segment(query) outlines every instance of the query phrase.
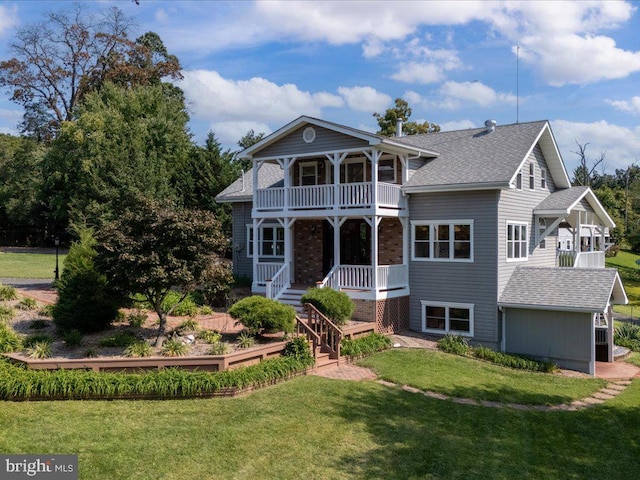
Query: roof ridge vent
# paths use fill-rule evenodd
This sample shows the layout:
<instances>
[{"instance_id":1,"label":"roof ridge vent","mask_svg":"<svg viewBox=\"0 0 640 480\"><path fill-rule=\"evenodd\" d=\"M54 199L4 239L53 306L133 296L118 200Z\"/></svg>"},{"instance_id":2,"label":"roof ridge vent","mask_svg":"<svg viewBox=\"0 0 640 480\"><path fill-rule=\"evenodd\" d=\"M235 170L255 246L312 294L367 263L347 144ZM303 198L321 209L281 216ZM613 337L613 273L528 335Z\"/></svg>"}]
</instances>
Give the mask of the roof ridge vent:
<instances>
[{"instance_id":1,"label":"roof ridge vent","mask_svg":"<svg viewBox=\"0 0 640 480\"><path fill-rule=\"evenodd\" d=\"M489 133L494 132L496 127L497 123L495 120L491 119L487 120L486 120L484 124L486 129L486 132Z\"/></svg>"}]
</instances>

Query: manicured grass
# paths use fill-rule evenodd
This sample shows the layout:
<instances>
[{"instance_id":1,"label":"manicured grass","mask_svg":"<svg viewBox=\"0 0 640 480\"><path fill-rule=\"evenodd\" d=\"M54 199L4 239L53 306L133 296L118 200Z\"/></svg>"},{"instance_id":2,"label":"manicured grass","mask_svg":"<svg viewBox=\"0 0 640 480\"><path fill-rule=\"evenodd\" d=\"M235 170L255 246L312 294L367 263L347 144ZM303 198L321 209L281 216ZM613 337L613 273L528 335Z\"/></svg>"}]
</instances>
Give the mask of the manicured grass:
<instances>
[{"instance_id":1,"label":"manicured grass","mask_svg":"<svg viewBox=\"0 0 640 480\"><path fill-rule=\"evenodd\" d=\"M606 381L597 379L571 378L553 374L545 374L521 371L498 366L477 360L431 350L409 349L393 349L362 360L359 364L374 369L382 379L396 383L409 385L424 390L429 390L456 397L511 403L545 405L565 403L584 398L606 385Z\"/></svg>"},{"instance_id":2,"label":"manicured grass","mask_svg":"<svg viewBox=\"0 0 640 480\"><path fill-rule=\"evenodd\" d=\"M635 262L640 259L640 255L635 254L629 251L621 251L614 257L606 258L605 263L607 267L617 268L619 272L624 285L629 301L629 305L614 305L614 311L620 314L636 318L640 317L640 272L639 267Z\"/></svg>"},{"instance_id":3,"label":"manicured grass","mask_svg":"<svg viewBox=\"0 0 640 480\"><path fill-rule=\"evenodd\" d=\"M640 445L637 440L640 433L640 383L636 382L625 392L607 404L577 412L538 412L468 406L433 399L370 382L346 382L313 377L302 377L240 398L172 401L90 401L2 403L0 410L0 450L4 453L79 453L79 475L83 480L102 479L284 479L414 479L435 478L496 479L572 479L595 478L636 479Z\"/></svg>"},{"instance_id":4,"label":"manicured grass","mask_svg":"<svg viewBox=\"0 0 640 480\"><path fill-rule=\"evenodd\" d=\"M8 253L0 252L0 277L11 278L54 279L55 263L55 254L14 253ZM59 265L60 273L62 272L63 264L66 255L59 255Z\"/></svg>"},{"instance_id":5,"label":"manicured grass","mask_svg":"<svg viewBox=\"0 0 640 480\"><path fill-rule=\"evenodd\" d=\"M627 362L637 366L640 367L640 352L633 352L624 360Z\"/></svg>"}]
</instances>

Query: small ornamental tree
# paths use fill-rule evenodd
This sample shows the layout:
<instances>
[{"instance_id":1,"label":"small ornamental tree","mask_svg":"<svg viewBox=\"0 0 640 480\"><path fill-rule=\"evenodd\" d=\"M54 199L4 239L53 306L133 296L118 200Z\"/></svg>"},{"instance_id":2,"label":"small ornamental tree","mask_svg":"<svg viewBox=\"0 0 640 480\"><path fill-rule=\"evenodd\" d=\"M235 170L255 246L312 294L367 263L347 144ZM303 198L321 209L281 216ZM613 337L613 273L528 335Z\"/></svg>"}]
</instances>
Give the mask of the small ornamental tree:
<instances>
[{"instance_id":1,"label":"small ornamental tree","mask_svg":"<svg viewBox=\"0 0 640 480\"><path fill-rule=\"evenodd\" d=\"M353 313L354 307L353 302L346 293L326 287L324 288L310 288L301 298L302 304L310 303L334 323L339 326L346 324Z\"/></svg>"},{"instance_id":2,"label":"small ornamental tree","mask_svg":"<svg viewBox=\"0 0 640 480\"><path fill-rule=\"evenodd\" d=\"M81 332L95 332L107 329L118 313L119 300L117 295L108 288L106 277L96 270L94 263L96 252L95 248L97 243L90 229L78 229L79 240L73 243L64 262L64 268L58 284L58 300L52 309L53 322L61 331L69 331L75 329Z\"/></svg>"},{"instance_id":3,"label":"small ornamental tree","mask_svg":"<svg viewBox=\"0 0 640 480\"><path fill-rule=\"evenodd\" d=\"M229 314L240 323L244 325L252 334L280 332L292 333L295 325L295 310L291 306L283 304L275 300L255 295L245 298L235 303L229 310Z\"/></svg>"},{"instance_id":4,"label":"small ornamental tree","mask_svg":"<svg viewBox=\"0 0 640 480\"><path fill-rule=\"evenodd\" d=\"M159 318L156 346L161 346L165 336L167 316L193 291L206 280L210 280L211 268L226 247L226 240L221 232L220 222L209 212L179 209L168 203L141 199L118 219L105 225L98 233L97 265L107 277L110 286L130 296L138 294L148 301ZM169 307L163 307L164 300L171 290L179 291L180 295L179 301Z\"/></svg>"}]
</instances>

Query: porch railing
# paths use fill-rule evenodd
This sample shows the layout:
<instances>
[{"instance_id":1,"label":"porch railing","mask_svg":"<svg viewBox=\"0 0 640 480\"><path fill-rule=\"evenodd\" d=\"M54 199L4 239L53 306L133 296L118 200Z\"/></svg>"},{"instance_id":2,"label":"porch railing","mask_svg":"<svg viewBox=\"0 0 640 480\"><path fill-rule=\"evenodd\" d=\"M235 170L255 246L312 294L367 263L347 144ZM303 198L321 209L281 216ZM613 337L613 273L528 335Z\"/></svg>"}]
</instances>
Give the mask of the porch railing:
<instances>
[{"instance_id":1,"label":"porch railing","mask_svg":"<svg viewBox=\"0 0 640 480\"><path fill-rule=\"evenodd\" d=\"M557 266L562 267L587 268L604 268L605 264L605 252L601 251L585 252L564 251L558 250L557 253Z\"/></svg>"},{"instance_id":2,"label":"porch railing","mask_svg":"<svg viewBox=\"0 0 640 480\"><path fill-rule=\"evenodd\" d=\"M321 339L319 335L303 320L296 315L296 334L301 335L305 335L308 341L312 342L312 353L315 359L317 357L318 349L321 345Z\"/></svg>"},{"instance_id":3,"label":"porch railing","mask_svg":"<svg viewBox=\"0 0 640 480\"><path fill-rule=\"evenodd\" d=\"M404 265L386 265L377 267L377 285L379 289L387 289L400 288L406 286L408 283L408 266Z\"/></svg>"},{"instance_id":4,"label":"porch railing","mask_svg":"<svg viewBox=\"0 0 640 480\"><path fill-rule=\"evenodd\" d=\"M321 347L330 354L330 358L340 358L340 343L344 333L330 320L320 312L312 304L305 304L305 310L307 314L307 325L320 339Z\"/></svg>"},{"instance_id":5,"label":"porch railing","mask_svg":"<svg viewBox=\"0 0 640 480\"><path fill-rule=\"evenodd\" d=\"M255 282L260 285L265 285L267 280L273 278L279 270L283 267L284 263L268 262L262 262L257 264L257 277Z\"/></svg>"},{"instance_id":6,"label":"porch railing","mask_svg":"<svg viewBox=\"0 0 640 480\"><path fill-rule=\"evenodd\" d=\"M278 299L285 289L289 287L289 264L285 262L281 267L271 278L266 280L266 298Z\"/></svg>"},{"instance_id":7,"label":"porch railing","mask_svg":"<svg viewBox=\"0 0 640 480\"><path fill-rule=\"evenodd\" d=\"M371 290L373 287L373 270L371 266L351 265L340 265L338 273L338 285L342 288Z\"/></svg>"},{"instance_id":8,"label":"porch railing","mask_svg":"<svg viewBox=\"0 0 640 480\"><path fill-rule=\"evenodd\" d=\"M288 208L292 209L343 208L355 207L360 208L369 207L375 205L391 208L406 208L406 198L402 194L401 186L383 182L377 182L377 198L373 198L373 182L360 182L339 184L337 199L335 184L303 186L292 186L285 192L285 187L279 187L256 189L254 198L256 210L281 210L285 208L285 194L287 201Z\"/></svg>"}]
</instances>

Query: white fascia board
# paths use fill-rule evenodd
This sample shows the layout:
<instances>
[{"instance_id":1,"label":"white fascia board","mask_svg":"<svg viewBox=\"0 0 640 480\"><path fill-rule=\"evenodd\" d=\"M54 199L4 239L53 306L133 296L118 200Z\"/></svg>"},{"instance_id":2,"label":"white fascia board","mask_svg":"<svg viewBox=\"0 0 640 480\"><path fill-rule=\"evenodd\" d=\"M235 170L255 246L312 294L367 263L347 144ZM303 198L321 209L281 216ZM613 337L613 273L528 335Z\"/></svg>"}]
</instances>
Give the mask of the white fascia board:
<instances>
[{"instance_id":1,"label":"white fascia board","mask_svg":"<svg viewBox=\"0 0 640 480\"><path fill-rule=\"evenodd\" d=\"M595 308L590 308L574 307L564 306L542 305L517 304L501 302L498 302L498 306L503 308L526 309L536 310L555 311L571 312L584 313L598 313L606 311L606 306L601 309Z\"/></svg>"},{"instance_id":2,"label":"white fascia board","mask_svg":"<svg viewBox=\"0 0 640 480\"><path fill-rule=\"evenodd\" d=\"M608 298L613 298L614 300L611 304L620 304L624 305L628 304L628 298L625 291L623 284L618 272L616 270L616 275ZM615 298L620 296L614 295L614 292L622 295L622 302L618 301L615 301Z\"/></svg>"},{"instance_id":3,"label":"white fascia board","mask_svg":"<svg viewBox=\"0 0 640 480\"><path fill-rule=\"evenodd\" d=\"M407 144L395 142L386 138L381 141L381 145L385 147L385 150L394 151L398 153L411 153L430 158L435 158L441 155L437 152L421 148Z\"/></svg>"},{"instance_id":4,"label":"white fascia board","mask_svg":"<svg viewBox=\"0 0 640 480\"><path fill-rule=\"evenodd\" d=\"M534 214L538 216L551 216L556 217L565 216L570 214L569 210L560 209L556 210L535 210L534 208Z\"/></svg>"},{"instance_id":5,"label":"white fascia board","mask_svg":"<svg viewBox=\"0 0 640 480\"><path fill-rule=\"evenodd\" d=\"M417 193L445 192L468 191L509 189L509 185L502 182L495 182L493 183L463 184L440 185L430 186L408 186L410 187L403 186L402 189L406 194Z\"/></svg>"},{"instance_id":6,"label":"white fascia board","mask_svg":"<svg viewBox=\"0 0 640 480\"><path fill-rule=\"evenodd\" d=\"M569 207L569 211L573 210L573 209L582 199L586 197L588 204L593 208L596 213L605 223L605 227L615 228L615 223L611 217L608 214L590 187L584 191L584 193Z\"/></svg>"},{"instance_id":7,"label":"white fascia board","mask_svg":"<svg viewBox=\"0 0 640 480\"><path fill-rule=\"evenodd\" d=\"M224 197L220 197L222 198L215 197L215 201L218 203L239 203L243 202L252 201L253 197L250 195L242 195L244 196Z\"/></svg>"}]
</instances>

